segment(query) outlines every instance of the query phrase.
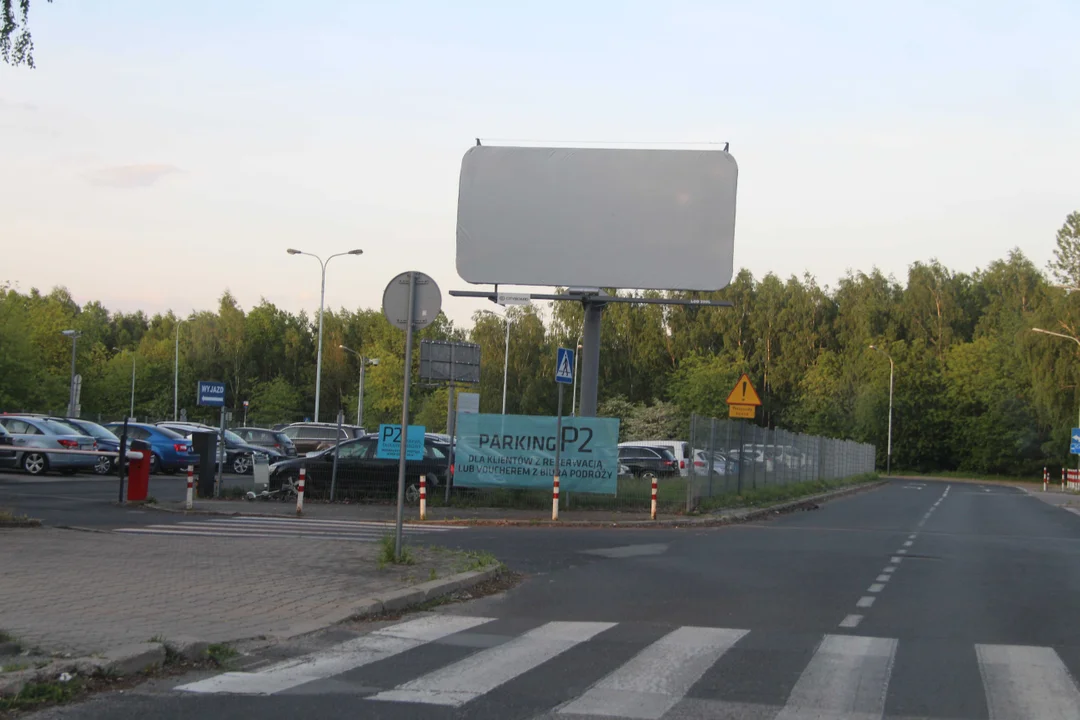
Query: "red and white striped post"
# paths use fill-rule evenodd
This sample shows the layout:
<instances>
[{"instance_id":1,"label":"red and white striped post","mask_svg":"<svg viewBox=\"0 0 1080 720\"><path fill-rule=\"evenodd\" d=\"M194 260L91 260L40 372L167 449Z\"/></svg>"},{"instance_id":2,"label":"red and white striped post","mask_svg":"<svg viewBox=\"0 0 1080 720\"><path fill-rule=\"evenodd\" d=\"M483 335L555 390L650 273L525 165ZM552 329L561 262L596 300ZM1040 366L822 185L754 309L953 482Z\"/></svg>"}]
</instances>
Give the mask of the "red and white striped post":
<instances>
[{"instance_id":1,"label":"red and white striped post","mask_svg":"<svg viewBox=\"0 0 1080 720\"><path fill-rule=\"evenodd\" d=\"M420 516L420 520L426 520L426 476L421 475L419 482L419 496Z\"/></svg>"},{"instance_id":2,"label":"red and white striped post","mask_svg":"<svg viewBox=\"0 0 1080 720\"><path fill-rule=\"evenodd\" d=\"M306 469L301 466L299 475L297 491L297 496L296 515L302 515L303 509L304 493L305 487Z\"/></svg>"},{"instance_id":3,"label":"red and white striped post","mask_svg":"<svg viewBox=\"0 0 1080 720\"><path fill-rule=\"evenodd\" d=\"M1048 474L1048 469L1044 466L1043 477L1043 491L1045 492L1047 491L1049 472Z\"/></svg>"},{"instance_id":4,"label":"red and white striped post","mask_svg":"<svg viewBox=\"0 0 1080 720\"><path fill-rule=\"evenodd\" d=\"M1066 472L1067 472L1065 468L1062 468L1061 486L1061 490L1064 491L1065 489L1066 476Z\"/></svg>"},{"instance_id":5,"label":"red and white striped post","mask_svg":"<svg viewBox=\"0 0 1080 720\"><path fill-rule=\"evenodd\" d=\"M186 504L185 502L186 509L191 510L193 507L193 465L189 464L187 471Z\"/></svg>"},{"instance_id":6,"label":"red and white striped post","mask_svg":"<svg viewBox=\"0 0 1080 720\"><path fill-rule=\"evenodd\" d=\"M656 521L657 513L657 493L658 489L657 484L657 479L653 476L651 483L651 519Z\"/></svg>"},{"instance_id":7,"label":"red and white striped post","mask_svg":"<svg viewBox=\"0 0 1080 720\"><path fill-rule=\"evenodd\" d=\"M560 479L558 474L555 474L553 481L553 494L552 517L552 521L557 521L559 513L559 485Z\"/></svg>"}]
</instances>

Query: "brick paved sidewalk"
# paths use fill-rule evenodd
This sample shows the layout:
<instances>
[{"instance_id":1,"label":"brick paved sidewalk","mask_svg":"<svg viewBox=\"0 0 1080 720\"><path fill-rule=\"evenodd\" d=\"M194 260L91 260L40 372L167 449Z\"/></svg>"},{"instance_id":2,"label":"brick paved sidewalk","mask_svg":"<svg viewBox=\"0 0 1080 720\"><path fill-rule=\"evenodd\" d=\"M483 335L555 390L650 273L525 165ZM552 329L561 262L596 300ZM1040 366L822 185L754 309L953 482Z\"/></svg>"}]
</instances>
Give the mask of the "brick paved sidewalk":
<instances>
[{"instance_id":1,"label":"brick paved sidewalk","mask_svg":"<svg viewBox=\"0 0 1080 720\"><path fill-rule=\"evenodd\" d=\"M360 600L430 580L432 569L440 580L464 569L461 554L413 548L415 565L377 567L378 544L269 538L231 538L130 535L48 529L0 529L0 627L26 645L87 656L117 646L146 642L155 637L168 640L186 636L216 643L293 631L301 632L337 622Z\"/></svg>"}]
</instances>

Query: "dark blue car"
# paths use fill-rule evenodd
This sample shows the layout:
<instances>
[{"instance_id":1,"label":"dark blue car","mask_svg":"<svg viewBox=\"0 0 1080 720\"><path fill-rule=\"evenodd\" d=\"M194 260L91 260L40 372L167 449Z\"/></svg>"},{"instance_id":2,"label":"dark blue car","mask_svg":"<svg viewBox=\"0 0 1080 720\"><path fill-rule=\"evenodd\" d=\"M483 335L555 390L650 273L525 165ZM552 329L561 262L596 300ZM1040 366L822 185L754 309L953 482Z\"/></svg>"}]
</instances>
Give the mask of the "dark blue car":
<instances>
[{"instance_id":1,"label":"dark blue car","mask_svg":"<svg viewBox=\"0 0 1080 720\"><path fill-rule=\"evenodd\" d=\"M68 426L77 432L93 437L97 443L97 449L108 452L119 452L119 438L111 431L98 423L78 418L69 418L55 417L50 419ZM115 467L116 458L112 456L100 456L94 466L94 472L99 475L108 475Z\"/></svg>"},{"instance_id":2,"label":"dark blue car","mask_svg":"<svg viewBox=\"0 0 1080 720\"><path fill-rule=\"evenodd\" d=\"M166 428L144 423L128 423L127 427L129 440L134 439L150 442L152 453L150 471L152 475L161 472L172 474L189 465L198 465L198 455L192 452L191 441L178 433ZM123 423L106 423L105 427L119 437L123 430Z\"/></svg>"}]
</instances>

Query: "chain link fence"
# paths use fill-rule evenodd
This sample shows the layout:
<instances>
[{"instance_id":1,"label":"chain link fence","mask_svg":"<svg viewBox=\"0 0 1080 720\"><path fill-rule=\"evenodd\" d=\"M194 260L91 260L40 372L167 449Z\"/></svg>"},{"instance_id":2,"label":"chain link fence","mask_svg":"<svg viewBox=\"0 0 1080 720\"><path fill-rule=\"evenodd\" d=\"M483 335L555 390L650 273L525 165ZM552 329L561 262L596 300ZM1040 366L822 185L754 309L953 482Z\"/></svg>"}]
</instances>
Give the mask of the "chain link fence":
<instances>
[{"instance_id":1,"label":"chain link fence","mask_svg":"<svg viewBox=\"0 0 1080 720\"><path fill-rule=\"evenodd\" d=\"M688 510L718 505L725 496L738 495L748 491L808 482L836 480L875 472L876 447L870 444L790 432L780 429L763 428L744 421L693 415L690 424L689 445L692 462L687 461L686 493L685 502Z\"/></svg>"}]
</instances>

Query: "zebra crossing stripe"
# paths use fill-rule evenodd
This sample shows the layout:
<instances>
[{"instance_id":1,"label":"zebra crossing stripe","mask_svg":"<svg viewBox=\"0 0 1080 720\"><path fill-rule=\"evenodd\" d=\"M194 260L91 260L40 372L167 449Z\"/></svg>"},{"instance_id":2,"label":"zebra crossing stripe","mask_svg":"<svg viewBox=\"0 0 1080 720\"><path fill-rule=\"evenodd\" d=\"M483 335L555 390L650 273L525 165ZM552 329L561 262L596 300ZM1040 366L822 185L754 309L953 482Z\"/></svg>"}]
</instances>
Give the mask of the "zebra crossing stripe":
<instances>
[{"instance_id":1,"label":"zebra crossing stripe","mask_svg":"<svg viewBox=\"0 0 1080 720\"><path fill-rule=\"evenodd\" d=\"M978 644L975 649L986 697L990 720L1020 720L1028 718L1043 720L1074 720L1080 716L1080 694L1075 681L1054 649L1047 647L1017 646Z\"/></svg>"},{"instance_id":2,"label":"zebra crossing stripe","mask_svg":"<svg viewBox=\"0 0 1080 720\"><path fill-rule=\"evenodd\" d=\"M788 702L774 720L819 720L824 717L833 720L879 720L883 717L885 700L897 646L896 639L853 636L826 635L789 695Z\"/></svg>"},{"instance_id":3,"label":"zebra crossing stripe","mask_svg":"<svg viewBox=\"0 0 1080 720\"><path fill-rule=\"evenodd\" d=\"M458 707L489 692L497 687L557 656L575 646L616 625L608 622L549 622L505 643L483 651L387 691L381 692L368 699L375 700L419 703Z\"/></svg>"},{"instance_id":4,"label":"zebra crossing stripe","mask_svg":"<svg viewBox=\"0 0 1080 720\"><path fill-rule=\"evenodd\" d=\"M646 648L629 661L600 681L583 695L559 709L557 713L590 716L613 716L646 720L658 720L677 703L718 659L749 631L745 630L684 626L666 635Z\"/></svg>"},{"instance_id":5,"label":"zebra crossing stripe","mask_svg":"<svg viewBox=\"0 0 1080 720\"><path fill-rule=\"evenodd\" d=\"M255 695L268 695L339 674L389 657L491 621L488 617L438 615L421 618L378 630L317 653L306 655L283 662L254 673L231 672L181 686L175 689L196 693L225 693Z\"/></svg>"}]
</instances>

